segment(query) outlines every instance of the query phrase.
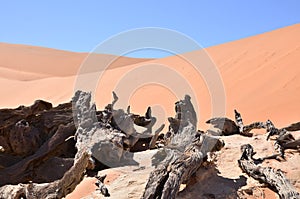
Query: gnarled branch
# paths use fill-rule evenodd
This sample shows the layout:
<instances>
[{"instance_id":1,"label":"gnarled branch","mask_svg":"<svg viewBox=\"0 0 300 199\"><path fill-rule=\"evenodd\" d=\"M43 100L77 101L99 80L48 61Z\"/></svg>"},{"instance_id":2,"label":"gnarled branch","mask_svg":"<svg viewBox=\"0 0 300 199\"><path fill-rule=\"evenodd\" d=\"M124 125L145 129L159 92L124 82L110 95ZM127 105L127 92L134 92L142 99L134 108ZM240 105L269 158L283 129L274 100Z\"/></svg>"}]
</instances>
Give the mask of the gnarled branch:
<instances>
[{"instance_id":1,"label":"gnarled branch","mask_svg":"<svg viewBox=\"0 0 300 199\"><path fill-rule=\"evenodd\" d=\"M246 173L250 176L259 181L265 183L272 189L277 192L281 199L299 199L300 195L296 190L286 178L281 170L277 170L270 167L262 167L258 165L256 165L253 159L254 152L253 147L249 144L245 145L244 144L241 148L242 154L241 158L238 160L239 166L242 170L242 171Z\"/></svg>"}]
</instances>

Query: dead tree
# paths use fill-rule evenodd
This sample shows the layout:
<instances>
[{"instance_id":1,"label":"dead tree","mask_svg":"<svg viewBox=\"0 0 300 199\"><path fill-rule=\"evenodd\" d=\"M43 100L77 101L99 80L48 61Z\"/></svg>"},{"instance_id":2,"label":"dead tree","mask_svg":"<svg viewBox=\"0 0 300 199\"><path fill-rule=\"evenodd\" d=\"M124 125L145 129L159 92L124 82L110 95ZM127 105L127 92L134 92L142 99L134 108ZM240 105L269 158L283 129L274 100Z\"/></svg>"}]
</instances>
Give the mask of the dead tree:
<instances>
[{"instance_id":1,"label":"dead tree","mask_svg":"<svg viewBox=\"0 0 300 199\"><path fill-rule=\"evenodd\" d=\"M92 154L90 146L92 145L93 139L88 141L87 137L93 136L93 131L88 124L92 124L93 118L94 117L90 117L93 111L94 105L90 104L90 95L86 93L81 92L77 92L73 100L77 118L76 119L77 130L75 134L76 134L76 146L77 150L72 167L68 169L61 179L52 182L40 184L34 183L31 180L28 184L18 185L10 185L4 186L0 188L0 198L18 198L21 196L25 196L25 198L30 198L34 199L43 198L61 198L65 196L73 190L76 186L82 179L84 175L86 170L91 163L91 156ZM38 156L34 159L29 157L29 161L36 160L44 156L50 150L56 147L52 147L58 144L56 140L60 140L63 138L67 138L73 130L69 128L69 131L65 132L61 132L56 136L54 136L55 140L51 139L41 147L40 152L39 151L33 156ZM23 166L24 174L28 169L30 172L30 167L26 168L31 164L25 159L25 166ZM10 177L13 179L18 176L20 172L16 171L18 175L12 173ZM16 193L15 196L8 192L12 189L12 186ZM71 123L67 126L74 129L74 124ZM10 167L7 169L12 169L15 167Z\"/></svg>"},{"instance_id":2,"label":"dead tree","mask_svg":"<svg viewBox=\"0 0 300 199\"><path fill-rule=\"evenodd\" d=\"M65 126L63 125L60 126L55 134L38 149L36 153L27 157L23 159L17 163L9 167L0 170L0 186L7 184L15 184L22 183L30 181L35 181L35 172L31 168L38 168L38 166L42 164L45 160L49 159L55 155L50 154L55 152L55 150L59 149L59 146L63 144L68 137L74 135L75 127L70 124ZM68 167L62 168L56 167L61 170L65 172L69 169ZM43 178L44 179L49 182L47 179L50 178L46 172ZM54 167L57 165L53 165Z\"/></svg>"},{"instance_id":3,"label":"dead tree","mask_svg":"<svg viewBox=\"0 0 300 199\"><path fill-rule=\"evenodd\" d=\"M52 104L39 100L29 107L20 107L16 109L8 109L0 110L1 117L0 121L6 121L6 123L2 123L0 127L0 144L3 148L3 151L0 157L0 169L0 186L7 184L11 184L24 183L29 181L42 182L50 182L54 178L58 179L62 177L65 172L70 168L70 159L74 158L76 152L74 140L68 138L74 135L76 130L73 121L71 104L69 103L63 106L52 108ZM64 165L64 167L58 167L54 163L53 168L57 168L57 173L51 175L46 172L39 172L55 157L57 161Z\"/></svg>"},{"instance_id":4,"label":"dead tree","mask_svg":"<svg viewBox=\"0 0 300 199\"><path fill-rule=\"evenodd\" d=\"M186 95L185 99L180 101L175 104L176 110L176 117L168 120L174 122L170 124L170 140L167 146L160 151L157 155L160 160L154 171L152 171L149 178L142 199L162 198L175 198L179 190L180 184L188 182L190 178L201 166L206 157L208 152L216 151L222 148L224 143L216 138L203 134L198 134L196 128L196 120L193 107L190 102L190 97Z\"/></svg>"},{"instance_id":5,"label":"dead tree","mask_svg":"<svg viewBox=\"0 0 300 199\"><path fill-rule=\"evenodd\" d=\"M102 193L101 194L105 196L105 197L109 197L110 195L107 188L104 184L104 181L106 177L106 175L102 175L100 176L96 176L97 180L98 181L94 184L98 187L97 190L98 190Z\"/></svg>"},{"instance_id":6,"label":"dead tree","mask_svg":"<svg viewBox=\"0 0 300 199\"><path fill-rule=\"evenodd\" d=\"M218 132L216 132L217 134L226 136L230 135L239 134L248 137L252 137L252 133L249 132L254 129L258 129L265 128L265 127L264 123L260 122L255 122L248 125L244 125L241 115L237 110L234 110L235 116L235 122L232 120L228 118L223 117L219 117L213 118L205 122L212 125ZM214 131L212 130L207 130L210 131Z\"/></svg>"},{"instance_id":7,"label":"dead tree","mask_svg":"<svg viewBox=\"0 0 300 199\"><path fill-rule=\"evenodd\" d=\"M298 123L294 123L288 126L283 128L284 129L288 131L296 131L300 130L300 122L296 122Z\"/></svg>"},{"instance_id":8,"label":"dead tree","mask_svg":"<svg viewBox=\"0 0 300 199\"><path fill-rule=\"evenodd\" d=\"M166 124L163 124L160 126L161 127L157 129L154 134L149 144L149 148L152 149L154 149L156 147L156 143L159 136L159 133L164 129L165 125Z\"/></svg>"},{"instance_id":9,"label":"dead tree","mask_svg":"<svg viewBox=\"0 0 300 199\"><path fill-rule=\"evenodd\" d=\"M249 132L254 129L258 129L265 128L265 126L263 122L255 122L248 125L244 125L243 122L241 115L237 110L234 110L235 114L235 117L236 123L239 127L239 131L241 135L244 135L250 137L253 135Z\"/></svg>"},{"instance_id":10,"label":"dead tree","mask_svg":"<svg viewBox=\"0 0 300 199\"><path fill-rule=\"evenodd\" d=\"M254 153L255 155L253 148L250 144L245 145L241 146L242 155L240 159L238 160L239 166L242 170L244 172L251 177L261 182L266 184L278 194L281 199L299 199L300 195L296 190L286 178L281 170L277 170L270 167L263 167L256 164L255 165L255 161L253 158Z\"/></svg>"},{"instance_id":11,"label":"dead tree","mask_svg":"<svg viewBox=\"0 0 300 199\"><path fill-rule=\"evenodd\" d=\"M279 129L275 127L271 120L267 120L266 123L266 130L268 135L267 136L267 140L272 136L276 135L285 134L286 132L286 130L284 129Z\"/></svg>"},{"instance_id":12,"label":"dead tree","mask_svg":"<svg viewBox=\"0 0 300 199\"><path fill-rule=\"evenodd\" d=\"M98 159L98 161L109 166L113 166L133 164L138 164L132 159L133 155L128 151L132 148L140 141L140 136L136 130L131 128L134 124L134 120L132 114L128 114L113 109L113 105L116 101L118 96L114 95L113 103L107 106L104 111L96 111L96 106L91 101L91 94L79 91L73 96L72 103L63 104L53 108L51 104L43 101L37 101L32 107L20 107L16 109L8 109L0 110L0 132L1 159L6 164L0 164L0 198L16 199L21 197L32 198L62 198L72 191L81 180L85 174L87 169L91 169L95 168L94 159ZM55 169L60 171L60 175L53 179L51 178L53 174L48 172L36 173L46 166L55 168L55 163L66 165L62 170L62 167ZM151 118L135 115L134 117L140 121L139 125L144 125L153 122ZM150 141L154 136L150 133L147 147L143 147L144 150L149 149ZM122 117L124 119L123 124L125 128L120 128L116 120L121 121ZM13 139L16 143L19 141L19 144L11 144ZM14 134L15 139L10 138ZM42 177L36 174L42 174ZM129 124L129 128L125 126ZM69 161L67 165L65 161ZM41 184L38 182L46 182Z\"/></svg>"},{"instance_id":13,"label":"dead tree","mask_svg":"<svg viewBox=\"0 0 300 199\"><path fill-rule=\"evenodd\" d=\"M288 149L292 149L296 150L300 149L300 139L298 139L296 140L293 135L286 131L283 131L277 138L275 142L275 146L276 148L280 153L282 158L285 158L285 150Z\"/></svg>"},{"instance_id":14,"label":"dead tree","mask_svg":"<svg viewBox=\"0 0 300 199\"><path fill-rule=\"evenodd\" d=\"M275 127L273 123L269 120L268 119L266 123L267 129L267 133L268 133L267 137L267 141L271 136L277 135L277 137L275 140L275 145L276 149L280 152L282 158L285 158L285 150L288 149L293 149L297 150L300 149L300 139L295 139L292 134L287 131L296 131L299 127L299 125L300 123L291 124L290 126L279 129Z\"/></svg>"},{"instance_id":15,"label":"dead tree","mask_svg":"<svg viewBox=\"0 0 300 199\"><path fill-rule=\"evenodd\" d=\"M205 122L208 124L210 124L219 132L215 132L218 134L216 135L222 135L226 136L230 135L239 134L239 128L236 124L235 122L230 119L223 117L216 117L218 118L213 118Z\"/></svg>"}]
</instances>

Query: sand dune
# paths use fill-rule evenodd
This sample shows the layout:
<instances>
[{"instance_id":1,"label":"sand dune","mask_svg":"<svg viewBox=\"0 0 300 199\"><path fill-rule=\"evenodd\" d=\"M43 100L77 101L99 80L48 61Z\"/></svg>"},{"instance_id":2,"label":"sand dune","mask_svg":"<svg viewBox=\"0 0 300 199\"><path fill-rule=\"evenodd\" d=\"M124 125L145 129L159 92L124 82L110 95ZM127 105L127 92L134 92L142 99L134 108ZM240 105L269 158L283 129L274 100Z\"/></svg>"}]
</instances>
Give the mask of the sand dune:
<instances>
[{"instance_id":1,"label":"sand dune","mask_svg":"<svg viewBox=\"0 0 300 199\"><path fill-rule=\"evenodd\" d=\"M269 118L280 126L299 120L300 107L299 103L300 73L299 63L300 51L300 23L270 32L212 47L205 49L219 70L223 79L226 96L226 112L229 117L233 117L233 109L237 108L243 115L246 123L256 120L264 121ZM119 104L123 106L132 105L132 111L143 112L149 104L155 107L156 113L165 109L164 115L173 115L173 104L176 100L176 94L183 95L183 91L189 91L183 86L178 92L171 89L182 86L176 84L178 75L183 83L189 83L195 95L193 100L198 102L199 125L203 127L204 121L210 117L212 113L211 97L205 82L205 78L201 78L186 61L179 56L173 56L154 60L128 58L124 57L114 62L99 80L95 97L97 105L100 109L111 100L111 91L116 90L120 92L120 99L124 96L130 100ZM28 105L37 99L44 99L56 104L67 101L72 97L76 81L76 74L87 53L76 53L38 47L0 43L0 91L3 95L0 100L0 107L16 107L22 104ZM151 71L155 76L161 78L154 81L162 81L162 85L151 83L142 86L138 84L151 76ZM97 55L97 59L93 60L95 64L89 72L95 71L98 60L109 60L111 55ZM204 50L183 54L186 58L196 59ZM168 70L174 71L175 76L171 76ZM162 65L167 70L161 72ZM96 75L92 72L91 78ZM142 72L138 71L142 67Z\"/></svg>"},{"instance_id":2,"label":"sand dune","mask_svg":"<svg viewBox=\"0 0 300 199\"><path fill-rule=\"evenodd\" d=\"M300 107L299 103L300 97L298 93L300 86L300 70L299 66L300 60L300 24L287 27L263 34L241 40L221 45L207 49L209 53L213 58L220 69L226 89L227 101L227 110L230 111L234 108L238 109L245 115L245 119L249 122L253 121L254 119L263 121L268 118L272 119L276 124L283 125L290 122L299 120L300 116Z\"/></svg>"},{"instance_id":3,"label":"sand dune","mask_svg":"<svg viewBox=\"0 0 300 199\"><path fill-rule=\"evenodd\" d=\"M7 67L0 67L0 71L1 75L2 78L10 80L25 81L30 81L34 80L41 79L51 76L46 74L41 74L29 72L22 71L11 69Z\"/></svg>"},{"instance_id":4,"label":"sand dune","mask_svg":"<svg viewBox=\"0 0 300 199\"><path fill-rule=\"evenodd\" d=\"M95 55L90 67L82 77L85 78L85 85L76 85L78 70L88 53L76 53L38 47L0 43L0 90L1 94L0 103L0 108L9 107L16 107L22 104L31 105L35 99L43 99L51 102L55 105L70 100L76 88L83 87L94 81L93 77L98 79L95 97L99 109L111 101L111 91L116 90L122 100L118 105L126 109L127 104L132 104L132 111L141 113L145 111L148 105L153 105L155 114L162 118L174 114L174 103L178 98L182 98L185 93L193 92L192 101L198 105L199 124L200 128L206 128L204 123L212 114L211 96L210 91L205 82L207 77L203 77L182 57L197 61L206 51L216 65L205 59L200 59L202 65L216 66L220 72L226 95L226 115L233 119L233 108L238 109L242 113L245 123L270 119L279 127L295 122L300 120L300 96L299 92L300 86L300 23L270 32L212 47L202 50L187 53L183 55L173 56L160 59L139 59L122 57L114 62L101 78L98 77L97 66L99 62L111 59L114 55ZM86 178L68 198L78 198L86 196L94 190L94 179ZM232 173L231 166L227 171L225 167L223 175ZM234 147L239 155L238 145Z\"/></svg>"},{"instance_id":5,"label":"sand dune","mask_svg":"<svg viewBox=\"0 0 300 199\"><path fill-rule=\"evenodd\" d=\"M299 120L299 115L300 107L299 103L300 97L297 91L300 86L300 68L298 67L300 54L300 24L292 26L244 39L205 49L219 70L224 84L226 99L226 115L233 118L233 109L236 108L244 115L245 122L262 121L269 119L273 120L275 124L281 126ZM121 69L108 71L101 80L99 84L99 89L96 95L97 104L102 106L111 99L109 93L116 86L116 90L123 95L121 89L131 91L128 84L132 82L140 82L136 81L142 73L145 77L152 71L147 71L147 67L163 66L176 71L184 81L190 83L195 95L193 100L198 102L199 126L205 128L204 123L212 114L211 96L204 79L192 68L192 66L179 56L173 56L165 58L154 60L135 65L130 65ZM173 89L182 86L177 84L172 87L172 82L164 82L162 86L155 84L149 84L138 88L129 101L134 111L140 112L146 109L147 105L152 104L161 104L165 110L167 115L173 115L173 104L176 98L173 93L164 86L169 86ZM197 61L198 56L204 55L202 50L194 52L187 53L182 56L188 59ZM180 81L169 74L161 72L161 79L173 80L174 83ZM140 75L130 75L135 67L145 68L143 72L137 73ZM208 60L199 58L200 63L211 66ZM179 92L180 97L189 90L184 87ZM127 72L126 76L133 77L131 81L125 78L119 78Z\"/></svg>"},{"instance_id":6,"label":"sand dune","mask_svg":"<svg viewBox=\"0 0 300 199\"><path fill-rule=\"evenodd\" d=\"M76 75L79 68L81 64L84 60L90 53L81 53L71 52L60 50L48 48L25 45L12 44L2 43L0 41L0 67L7 68L21 72L25 72L34 73L52 76L56 76L63 77L65 76ZM120 57L111 68L118 67L147 60L149 59L138 59L134 58ZM98 54L93 57L98 61L102 61L117 56L111 55Z\"/></svg>"}]
</instances>

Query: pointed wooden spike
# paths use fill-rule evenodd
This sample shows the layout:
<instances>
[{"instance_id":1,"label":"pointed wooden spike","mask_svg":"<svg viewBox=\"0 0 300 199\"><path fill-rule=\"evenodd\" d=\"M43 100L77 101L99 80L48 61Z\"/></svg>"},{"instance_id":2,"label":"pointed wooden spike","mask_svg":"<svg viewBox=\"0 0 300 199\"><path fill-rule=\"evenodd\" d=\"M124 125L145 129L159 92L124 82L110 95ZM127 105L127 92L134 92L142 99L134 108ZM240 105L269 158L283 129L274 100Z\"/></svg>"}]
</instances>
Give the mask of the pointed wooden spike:
<instances>
[{"instance_id":1,"label":"pointed wooden spike","mask_svg":"<svg viewBox=\"0 0 300 199\"><path fill-rule=\"evenodd\" d=\"M146 112L145 115L146 118L149 119L152 117L152 112L151 107L148 107Z\"/></svg>"}]
</instances>

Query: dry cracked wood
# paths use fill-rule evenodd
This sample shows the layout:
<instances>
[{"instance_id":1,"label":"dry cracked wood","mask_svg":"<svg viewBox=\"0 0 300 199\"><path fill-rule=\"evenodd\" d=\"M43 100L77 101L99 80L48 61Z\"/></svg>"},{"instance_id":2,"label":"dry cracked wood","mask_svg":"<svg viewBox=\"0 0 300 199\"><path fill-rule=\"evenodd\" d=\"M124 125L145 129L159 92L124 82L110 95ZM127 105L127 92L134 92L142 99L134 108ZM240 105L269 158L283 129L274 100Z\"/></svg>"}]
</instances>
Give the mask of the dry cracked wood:
<instances>
[{"instance_id":1,"label":"dry cracked wood","mask_svg":"<svg viewBox=\"0 0 300 199\"><path fill-rule=\"evenodd\" d=\"M241 115L237 110L234 110L236 123L239 127L239 132L242 136L243 135L250 137L253 135L249 132L254 129L258 129L265 128L265 126L263 122L255 122L248 125L244 125L243 122Z\"/></svg>"},{"instance_id":2,"label":"dry cracked wood","mask_svg":"<svg viewBox=\"0 0 300 199\"><path fill-rule=\"evenodd\" d=\"M285 134L286 132L287 131L283 128L284 129L280 129L276 128L271 120L267 120L266 123L266 130L268 135L267 136L267 140L272 136L276 135Z\"/></svg>"},{"instance_id":3,"label":"dry cracked wood","mask_svg":"<svg viewBox=\"0 0 300 199\"><path fill-rule=\"evenodd\" d=\"M42 198L61 198L71 192L82 179L84 175L86 170L90 164L91 157L91 153L89 149L85 147L85 143L81 142L79 139L76 144L78 150L74 159L74 163L70 169L65 173L61 179L49 183L45 183L37 184L39 183L28 182L28 184L8 185L4 186L0 188L1 198L9 198L13 199L22 197L27 198L37 199ZM27 170L21 171L20 174L16 171L18 175L22 174L28 170L27 165L29 165L31 160L36 160L44 156L51 150L60 142L68 137L75 129L74 124L69 124L66 128L74 128L64 132L58 131L49 141L44 144L37 153L33 155L38 157L31 159L33 158L28 157L28 160L24 159L25 163L28 163L23 168ZM86 125L85 121L81 120L81 118L86 118L87 114L94 110L92 110L88 100L90 100L87 93L78 92L74 98L76 101L74 106L77 111L78 115L77 122L78 126ZM81 133L85 131L80 131L78 127L76 133L79 138L89 135ZM16 180L18 176L15 176L12 172L12 180ZM14 191L15 195L10 193L11 189L15 190ZM12 167L7 168L9 169L13 169L15 165Z\"/></svg>"},{"instance_id":4,"label":"dry cracked wood","mask_svg":"<svg viewBox=\"0 0 300 199\"><path fill-rule=\"evenodd\" d=\"M292 149L299 150L300 148L300 139L298 139L296 140L293 136L293 135L286 131L283 131L277 138L275 144L276 149L279 151L282 158L285 158L285 150L288 149Z\"/></svg>"},{"instance_id":5,"label":"dry cracked wood","mask_svg":"<svg viewBox=\"0 0 300 199\"><path fill-rule=\"evenodd\" d=\"M87 169L94 169L95 159L109 166L119 166L131 164L138 164L133 160L131 152L141 151L156 147L158 139L168 146L158 152L156 157L160 163L150 176L143 198L174 198L178 191L180 184L188 181L193 173L197 171L206 157L208 152L219 150L223 146L223 142L214 137L206 135L196 130L197 118L189 96L175 104L176 118L169 118L170 124L168 133L163 138L161 133L163 125L152 133L152 128L157 119L151 115L151 107L146 110L145 117L130 113L130 107L126 112L121 109L116 110L113 108L118 99L117 95L113 92L113 100L111 104L107 105L104 111L96 111L96 107L91 101L91 94L78 91L70 103L66 103L53 108L50 103L39 100L29 107L20 106L16 109L6 109L0 110L0 187L0 198L61 198L72 191L82 179ZM248 132L255 127L261 127L261 123L244 126L240 114L237 123L227 118L213 118L210 123L218 125L225 135ZM285 148L299 146L299 140L292 139L284 133L282 139L278 139L278 143ZM288 130L295 130L300 125L297 123L283 129ZM50 169L58 171L55 175L51 172L44 172ZM65 165L57 169L55 165Z\"/></svg>"},{"instance_id":6,"label":"dry cracked wood","mask_svg":"<svg viewBox=\"0 0 300 199\"><path fill-rule=\"evenodd\" d=\"M70 159L76 152L74 145L74 141L65 139L74 134L76 129L73 124L72 112L70 103L65 106L60 106L55 108L49 103L40 100L35 102L35 104L29 107L23 107L16 109L10 109L0 110L2 119L6 118L6 124L2 123L0 135L0 145L4 145L4 149L2 153L0 153L0 163L2 167L0 170L0 186L7 184L13 184L22 183L30 181L43 182L49 182L53 177L57 179L61 178L66 171L70 168ZM52 167L56 168L60 171L55 174L50 175L46 172L39 172L46 168L49 161L60 161L66 163L63 167L58 167L55 163Z\"/></svg>"},{"instance_id":7,"label":"dry cracked wood","mask_svg":"<svg viewBox=\"0 0 300 199\"><path fill-rule=\"evenodd\" d=\"M249 144L241 146L242 154L240 160L238 160L239 165L243 172L247 173L250 176L257 180L266 184L272 189L279 195L281 199L299 199L300 195L296 190L286 178L281 170L277 170L270 167L263 167L255 164L253 157L254 154L253 147Z\"/></svg>"},{"instance_id":8,"label":"dry cracked wood","mask_svg":"<svg viewBox=\"0 0 300 199\"><path fill-rule=\"evenodd\" d=\"M239 134L239 128L235 123L233 120L227 118L221 117L216 117L218 118L213 118L205 122L208 124L211 124L214 128L213 130L211 129L207 130L209 131L216 131L215 133L211 132L214 134L219 135L229 136L227 135Z\"/></svg>"},{"instance_id":9,"label":"dry cracked wood","mask_svg":"<svg viewBox=\"0 0 300 199\"><path fill-rule=\"evenodd\" d=\"M4 165L4 168L0 169L0 183L5 186L0 187L0 198L14 199L22 197L31 198L61 198L72 191L82 179L87 169L93 169L95 161L93 159L95 158L103 164L114 166L125 164L136 164L128 150L143 150L134 148L136 143L140 142L139 134L134 128L126 128L136 125L135 121L139 121L138 125L144 125L146 129L153 128L149 124L153 124L154 119L150 114L151 109L148 109L145 117L125 113L121 110L114 110L113 105L117 99L115 94L112 105L108 105L106 110L97 112L95 106L91 101L91 94L79 91L73 96L72 103L63 104L53 108L51 104L41 101L37 101L32 107L20 107L14 110L10 109L0 110L0 117L7 122L2 123L0 134L1 151L0 158L21 155L20 158L14 159L10 165ZM62 160L67 155L66 161L73 163L64 169L62 175L53 181L49 180L43 181L54 174L47 172L42 173L45 178L37 178L46 183L37 183L36 178L37 171L41 171L40 167L48 169L56 165L44 165L48 163L55 163ZM36 148L32 151L27 150L21 153L22 145L31 145L27 136L38 135L40 142L34 145ZM17 138L22 138L17 149L4 143L10 143L9 137L17 127L19 133ZM154 135L150 134L148 136L150 142ZM125 128L119 126L118 119L125 127ZM70 150L74 152L73 154L66 154ZM149 149L149 143L144 149ZM123 122L119 118L126 118Z\"/></svg>"},{"instance_id":10,"label":"dry cracked wood","mask_svg":"<svg viewBox=\"0 0 300 199\"><path fill-rule=\"evenodd\" d=\"M298 123L294 123L286 127L284 127L285 130L290 131L296 131L300 130L300 122L296 122Z\"/></svg>"},{"instance_id":11,"label":"dry cracked wood","mask_svg":"<svg viewBox=\"0 0 300 199\"><path fill-rule=\"evenodd\" d=\"M34 180L35 173L32 168L38 168L38 165L45 161L46 158L50 158L52 156L48 154L50 154L56 150L59 146L64 143L67 138L72 135L75 130L74 125L71 124L67 125L60 125L56 133L38 149L36 153L23 159L17 163L10 167L0 170L0 186L7 184L14 184L23 183ZM70 168L65 168L64 171L66 171ZM59 168L62 169L62 167Z\"/></svg>"},{"instance_id":12,"label":"dry cracked wood","mask_svg":"<svg viewBox=\"0 0 300 199\"><path fill-rule=\"evenodd\" d=\"M244 125L243 122L241 115L237 110L234 110L235 116L235 122L232 120L228 118L222 117L213 118L205 122L212 125L215 129L210 129L207 131L212 133L210 134L222 135L226 136L235 134L239 134L244 136L251 137L253 133L250 133L251 130L265 128L265 126L263 122L255 122L248 125ZM218 132L213 132L216 131Z\"/></svg>"},{"instance_id":13,"label":"dry cracked wood","mask_svg":"<svg viewBox=\"0 0 300 199\"><path fill-rule=\"evenodd\" d=\"M79 154L73 165L64 175L62 179L49 183L43 183L39 184L30 182L27 184L7 185L0 187L0 198L11 199L18 199L22 198L35 199L45 198L46 199L62 198L72 191L76 186L82 179L85 171L88 165L90 154L85 153Z\"/></svg>"},{"instance_id":14,"label":"dry cracked wood","mask_svg":"<svg viewBox=\"0 0 300 199\"><path fill-rule=\"evenodd\" d=\"M104 184L104 181L106 177L106 175L102 175L100 176L96 176L97 180L98 181L94 184L98 187L97 190L101 192L101 194L105 196L105 197L109 197L110 195L107 188Z\"/></svg>"},{"instance_id":15,"label":"dry cracked wood","mask_svg":"<svg viewBox=\"0 0 300 199\"><path fill-rule=\"evenodd\" d=\"M156 155L156 159L160 159L161 161L157 166L155 170L151 172L142 199L162 198L169 199L175 198L179 190L180 184L188 182L190 178L201 166L206 157L208 152L219 150L223 147L223 142L216 138L206 135L198 133L195 126L197 119L194 113L194 109L190 101L189 95L185 99L176 103L176 117L168 120L174 123L170 123L170 140L167 147L163 149Z\"/></svg>"},{"instance_id":16,"label":"dry cracked wood","mask_svg":"<svg viewBox=\"0 0 300 199\"><path fill-rule=\"evenodd\" d=\"M298 131L300 122L292 124L290 126L279 129L275 127L275 125L269 120L268 119L266 123L267 129L267 133L268 133L267 137L267 141L271 136L277 135L279 137L277 137L275 142L275 146L279 151L282 157L284 158L285 153L283 152L287 149L296 149L296 150L300 149L300 139L298 139L296 140L290 132L287 131Z\"/></svg>"}]
</instances>

